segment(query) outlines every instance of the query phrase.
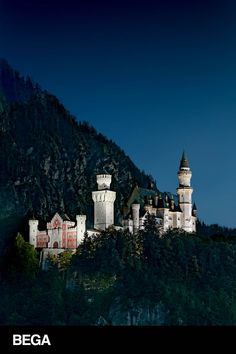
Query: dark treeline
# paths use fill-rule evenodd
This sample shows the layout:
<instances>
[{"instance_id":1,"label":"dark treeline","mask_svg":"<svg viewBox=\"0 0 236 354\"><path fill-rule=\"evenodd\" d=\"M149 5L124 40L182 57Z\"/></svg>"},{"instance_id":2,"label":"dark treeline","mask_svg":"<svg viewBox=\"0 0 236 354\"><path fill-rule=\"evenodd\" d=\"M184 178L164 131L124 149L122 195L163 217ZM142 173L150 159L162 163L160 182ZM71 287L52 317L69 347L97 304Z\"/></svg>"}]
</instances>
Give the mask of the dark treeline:
<instances>
[{"instance_id":1,"label":"dark treeline","mask_svg":"<svg viewBox=\"0 0 236 354\"><path fill-rule=\"evenodd\" d=\"M213 238L199 232L193 235L182 232L170 232L160 237L151 219L144 230L135 235L111 229L95 237L86 237L74 256L67 252L61 255L59 261L50 259L48 271L42 271L38 266L38 254L18 233L14 245L9 250L2 265L1 280L0 315L0 324L26 325L92 325L101 324L114 325L118 324L183 325L236 325L236 244L233 237ZM151 312L155 310L156 317L144 315L147 307Z\"/></svg>"}]
</instances>

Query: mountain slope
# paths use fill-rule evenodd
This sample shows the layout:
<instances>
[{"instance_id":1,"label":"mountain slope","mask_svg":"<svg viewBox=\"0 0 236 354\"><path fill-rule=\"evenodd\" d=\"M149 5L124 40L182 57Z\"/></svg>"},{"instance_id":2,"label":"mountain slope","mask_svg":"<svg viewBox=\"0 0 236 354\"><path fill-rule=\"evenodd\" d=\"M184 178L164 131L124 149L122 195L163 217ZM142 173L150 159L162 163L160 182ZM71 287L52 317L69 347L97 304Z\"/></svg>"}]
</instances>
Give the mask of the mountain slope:
<instances>
[{"instance_id":1,"label":"mountain slope","mask_svg":"<svg viewBox=\"0 0 236 354\"><path fill-rule=\"evenodd\" d=\"M0 58L0 93L4 93L5 99L9 102L27 102L32 96L32 95L37 93L42 92L38 85L33 83L29 76L26 78L22 76L18 72L11 68L11 67L5 59Z\"/></svg>"},{"instance_id":2,"label":"mountain slope","mask_svg":"<svg viewBox=\"0 0 236 354\"><path fill-rule=\"evenodd\" d=\"M26 218L33 215L45 221L56 211L66 213L74 219L76 213L87 213L90 226L93 222L91 191L96 188L96 173L110 173L113 177L112 189L117 191L116 212L116 222L119 221L122 204L127 197L132 187L136 182L141 186L147 187L153 179L141 172L116 144L109 140L86 123L77 122L62 105L56 97L34 86L29 90L29 83L17 75L4 61L0 61L0 80L1 94L0 99L3 108L0 117L0 222L13 217Z\"/></svg>"}]
</instances>

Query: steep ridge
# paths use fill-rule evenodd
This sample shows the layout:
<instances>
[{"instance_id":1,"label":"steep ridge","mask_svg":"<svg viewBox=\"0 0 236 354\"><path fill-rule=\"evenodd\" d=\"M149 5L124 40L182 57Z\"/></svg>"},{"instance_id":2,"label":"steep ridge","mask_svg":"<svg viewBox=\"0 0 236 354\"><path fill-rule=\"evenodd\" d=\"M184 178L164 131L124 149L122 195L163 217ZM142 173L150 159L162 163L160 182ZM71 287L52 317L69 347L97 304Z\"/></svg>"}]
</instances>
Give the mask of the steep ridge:
<instances>
[{"instance_id":1,"label":"steep ridge","mask_svg":"<svg viewBox=\"0 0 236 354\"><path fill-rule=\"evenodd\" d=\"M152 177L139 170L125 153L113 142L98 132L86 122L78 122L63 106L56 97L40 89L38 85L33 85L31 81L20 77L5 61L1 59L0 80L0 100L2 109L0 116L0 220L2 224L6 220L22 219L33 215L41 220L45 221L56 212L66 213L73 219L77 213L87 213L89 227L93 221L91 191L96 188L96 173L110 173L113 177L112 189L117 191L116 210L116 223L120 220L122 205L136 182L141 186L146 187L153 182Z\"/></svg>"}]
</instances>

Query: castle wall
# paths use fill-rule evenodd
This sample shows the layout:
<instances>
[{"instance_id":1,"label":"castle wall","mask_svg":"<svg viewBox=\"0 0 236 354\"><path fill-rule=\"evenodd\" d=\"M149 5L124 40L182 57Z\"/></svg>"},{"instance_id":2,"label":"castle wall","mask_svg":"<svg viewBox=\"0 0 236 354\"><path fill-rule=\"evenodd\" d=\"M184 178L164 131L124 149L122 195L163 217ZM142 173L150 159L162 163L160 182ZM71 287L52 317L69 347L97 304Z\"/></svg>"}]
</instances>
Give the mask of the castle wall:
<instances>
[{"instance_id":1,"label":"castle wall","mask_svg":"<svg viewBox=\"0 0 236 354\"><path fill-rule=\"evenodd\" d=\"M60 216L57 212L51 221L51 222L47 223L47 229L43 231L38 231L38 220L29 220L30 232L29 239L30 243L36 248L59 249L76 249L78 245L77 240L77 228L72 226L74 226L76 222L67 221L63 221Z\"/></svg>"},{"instance_id":2,"label":"castle wall","mask_svg":"<svg viewBox=\"0 0 236 354\"><path fill-rule=\"evenodd\" d=\"M36 247L40 248L44 248L48 247L48 239L49 239L46 231L38 231L37 236L37 240Z\"/></svg>"},{"instance_id":3,"label":"castle wall","mask_svg":"<svg viewBox=\"0 0 236 354\"><path fill-rule=\"evenodd\" d=\"M139 230L143 230L145 227L145 222L146 218L145 217L141 217L139 220Z\"/></svg>"},{"instance_id":4,"label":"castle wall","mask_svg":"<svg viewBox=\"0 0 236 354\"><path fill-rule=\"evenodd\" d=\"M76 229L72 230L68 230L67 235L67 248L70 249L76 249L77 247L77 233Z\"/></svg>"},{"instance_id":5,"label":"castle wall","mask_svg":"<svg viewBox=\"0 0 236 354\"><path fill-rule=\"evenodd\" d=\"M183 217L181 212L175 212L171 213L173 214L173 229L181 228L183 223L182 217Z\"/></svg>"},{"instance_id":6,"label":"castle wall","mask_svg":"<svg viewBox=\"0 0 236 354\"><path fill-rule=\"evenodd\" d=\"M56 228L54 229L52 229L48 230L49 241L48 244L48 248L62 248L62 229Z\"/></svg>"},{"instance_id":7,"label":"castle wall","mask_svg":"<svg viewBox=\"0 0 236 354\"><path fill-rule=\"evenodd\" d=\"M164 208L163 211L163 231L166 232L170 227L170 221L169 219L170 213L168 209Z\"/></svg>"},{"instance_id":8,"label":"castle wall","mask_svg":"<svg viewBox=\"0 0 236 354\"><path fill-rule=\"evenodd\" d=\"M128 220L123 220L123 228L125 229L129 229L127 230L131 233L133 233L133 220L131 219L126 219Z\"/></svg>"}]
</instances>

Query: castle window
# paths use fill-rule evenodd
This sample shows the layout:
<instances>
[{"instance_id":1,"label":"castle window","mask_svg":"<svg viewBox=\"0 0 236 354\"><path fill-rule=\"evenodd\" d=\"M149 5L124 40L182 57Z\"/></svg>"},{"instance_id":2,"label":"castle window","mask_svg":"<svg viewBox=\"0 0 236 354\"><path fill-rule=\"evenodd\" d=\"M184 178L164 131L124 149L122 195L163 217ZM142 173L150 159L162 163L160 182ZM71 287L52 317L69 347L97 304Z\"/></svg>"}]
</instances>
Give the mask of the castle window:
<instances>
[{"instance_id":1,"label":"castle window","mask_svg":"<svg viewBox=\"0 0 236 354\"><path fill-rule=\"evenodd\" d=\"M58 248L58 242L56 240L53 244L53 248Z\"/></svg>"}]
</instances>

